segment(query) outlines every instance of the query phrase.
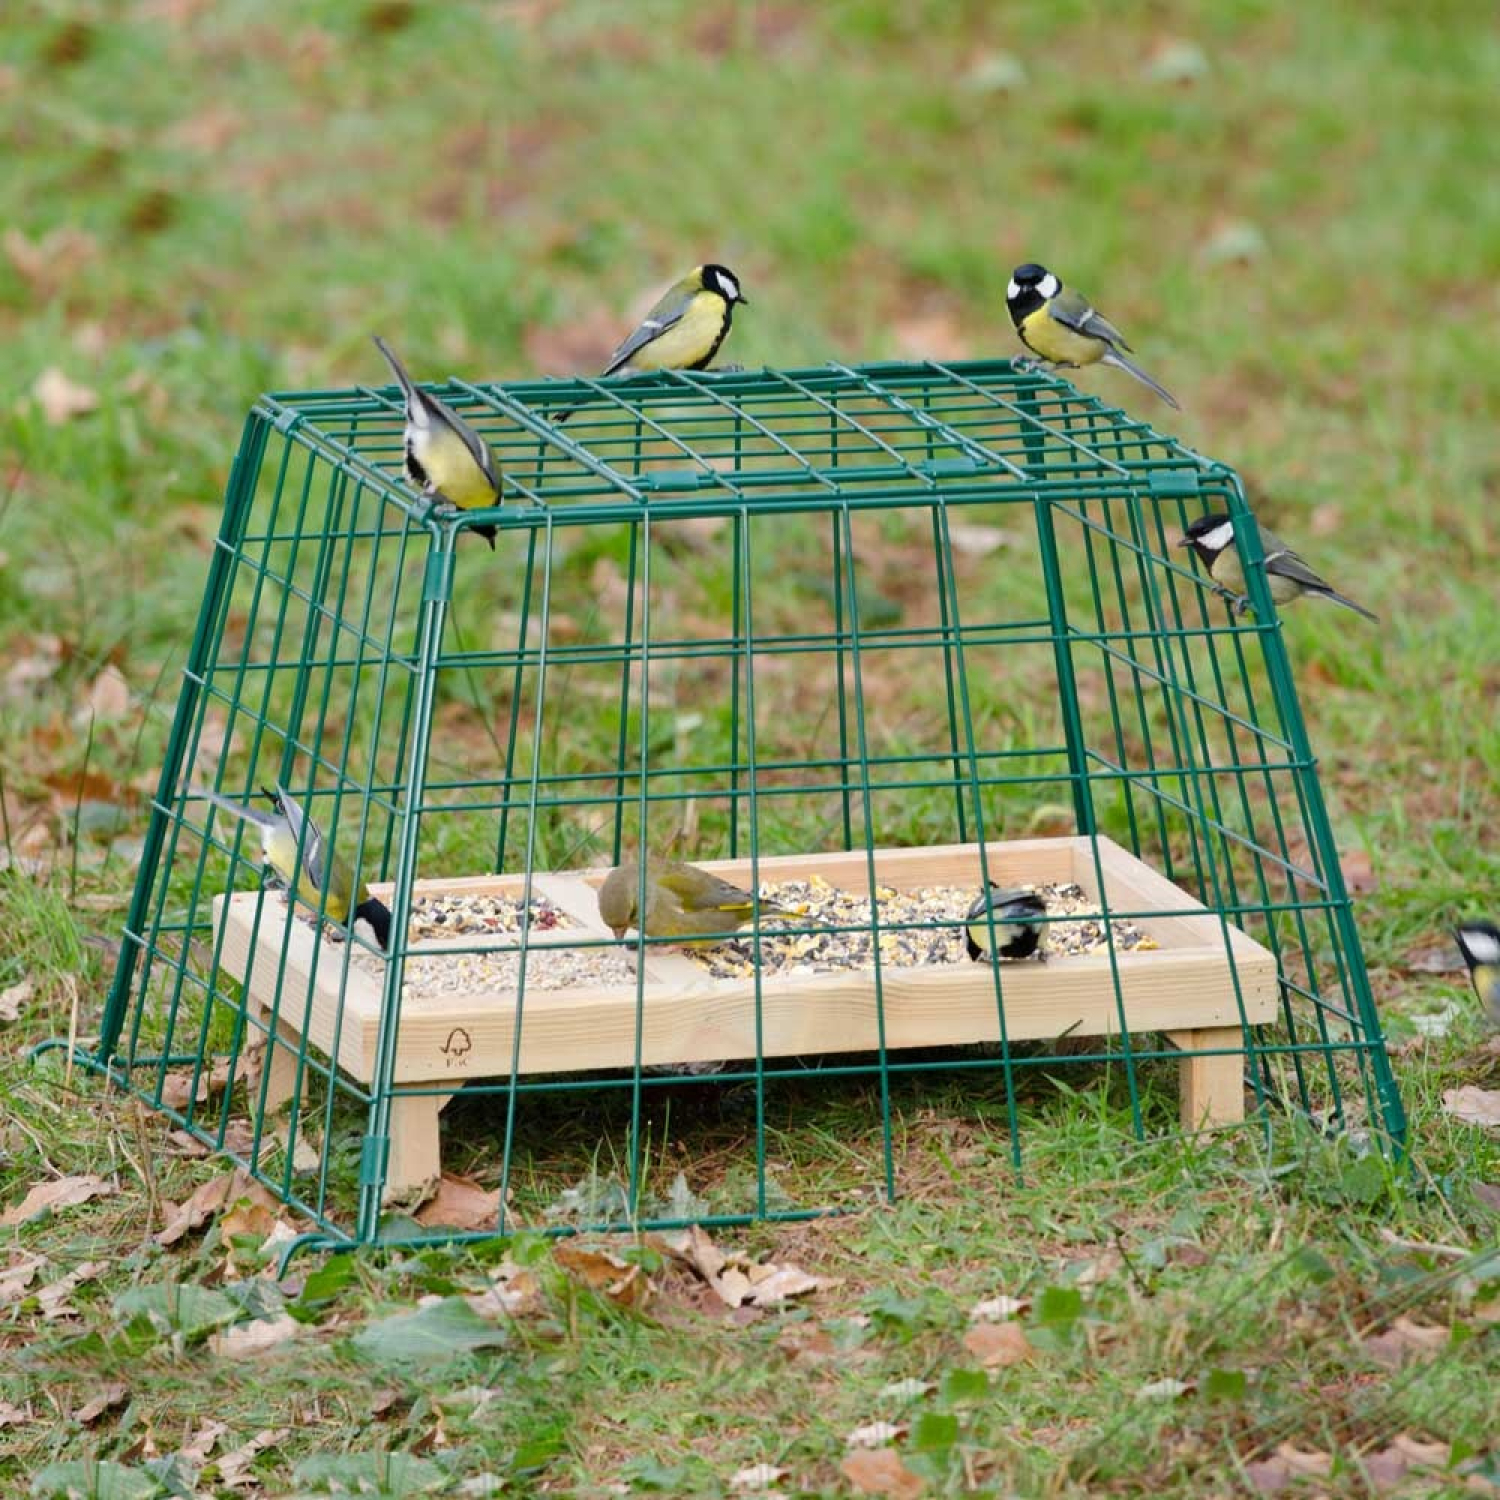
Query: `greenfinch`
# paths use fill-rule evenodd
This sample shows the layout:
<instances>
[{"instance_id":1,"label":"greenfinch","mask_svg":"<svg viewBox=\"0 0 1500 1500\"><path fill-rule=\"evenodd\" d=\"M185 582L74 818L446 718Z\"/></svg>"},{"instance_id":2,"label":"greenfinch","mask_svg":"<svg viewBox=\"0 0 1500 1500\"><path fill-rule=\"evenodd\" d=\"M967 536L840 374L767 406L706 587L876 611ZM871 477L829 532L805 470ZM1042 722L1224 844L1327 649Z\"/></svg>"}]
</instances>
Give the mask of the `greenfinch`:
<instances>
[{"instance_id":1,"label":"greenfinch","mask_svg":"<svg viewBox=\"0 0 1500 1500\"><path fill-rule=\"evenodd\" d=\"M638 920L641 879L639 864L631 860L610 871L598 890L599 916L618 938L633 926L648 936L678 938L704 945L728 939L754 916L755 898L743 889L684 862L649 858L645 873L645 922ZM791 912L762 899L758 905L762 916L794 916Z\"/></svg>"}]
</instances>

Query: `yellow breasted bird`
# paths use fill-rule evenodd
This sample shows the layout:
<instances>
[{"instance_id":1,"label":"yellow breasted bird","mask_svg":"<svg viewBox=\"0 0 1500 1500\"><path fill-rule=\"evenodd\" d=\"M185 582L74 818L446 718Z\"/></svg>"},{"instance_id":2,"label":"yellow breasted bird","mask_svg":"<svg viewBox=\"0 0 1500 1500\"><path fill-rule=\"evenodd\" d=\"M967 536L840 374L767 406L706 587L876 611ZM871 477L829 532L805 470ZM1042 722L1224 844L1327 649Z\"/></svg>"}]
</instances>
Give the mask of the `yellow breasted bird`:
<instances>
[{"instance_id":1,"label":"yellow breasted bird","mask_svg":"<svg viewBox=\"0 0 1500 1500\"><path fill-rule=\"evenodd\" d=\"M966 916L966 950L970 960L977 961L990 951L992 938L987 912L993 912L994 944L999 958L1023 959L1034 955L1043 959L1045 927L1038 919L1046 916L1046 901L1039 893L1018 889L1004 889L992 883L972 904Z\"/></svg>"},{"instance_id":2,"label":"yellow breasted bird","mask_svg":"<svg viewBox=\"0 0 1500 1500\"><path fill-rule=\"evenodd\" d=\"M645 922L638 920L641 870L633 860L611 870L597 892L601 918L619 939L632 926L652 937L671 937L705 944L727 940L743 925L751 921L756 899L748 892L705 871L680 861L649 859L645 871ZM758 903L761 916L791 916L795 914L764 900Z\"/></svg>"},{"instance_id":3,"label":"yellow breasted bird","mask_svg":"<svg viewBox=\"0 0 1500 1500\"><path fill-rule=\"evenodd\" d=\"M1335 590L1283 541L1257 522L1268 585L1273 601L1281 607L1304 595L1325 599L1349 609L1378 624L1378 616ZM1200 517L1191 523L1176 545L1191 547L1221 591L1238 598L1237 611L1243 614L1249 607L1243 570L1235 540L1234 524L1228 513L1212 513Z\"/></svg>"},{"instance_id":4,"label":"yellow breasted bird","mask_svg":"<svg viewBox=\"0 0 1500 1500\"><path fill-rule=\"evenodd\" d=\"M1119 368L1155 392L1174 409L1181 409L1176 399L1126 355L1132 350L1118 329L1104 317L1078 292L1064 287L1059 278L1040 264L1028 263L1015 268L1007 289L1007 306L1017 334L1029 350L1051 365L1071 368L1100 363Z\"/></svg>"},{"instance_id":5,"label":"yellow breasted bird","mask_svg":"<svg viewBox=\"0 0 1500 1500\"><path fill-rule=\"evenodd\" d=\"M448 404L414 384L405 367L379 335L373 337L401 389L405 403L405 470L412 483L431 500L455 509L492 507L499 502L501 487L499 470L489 445ZM488 524L471 528L495 549L497 528Z\"/></svg>"},{"instance_id":6,"label":"yellow breasted bird","mask_svg":"<svg viewBox=\"0 0 1500 1500\"><path fill-rule=\"evenodd\" d=\"M1485 1008L1491 1024L1500 1027L1500 928L1488 921L1472 921L1460 925L1453 932L1476 993Z\"/></svg>"},{"instance_id":7,"label":"yellow breasted bird","mask_svg":"<svg viewBox=\"0 0 1500 1500\"><path fill-rule=\"evenodd\" d=\"M381 951L388 950L391 922L391 911L360 882L356 891L349 869L335 856L325 862L325 842L321 831L285 789L278 785L274 790L261 788L274 809L269 813L234 802L212 791L190 792L189 796L200 796L235 817L254 824L260 832L263 861L282 884L316 913L321 904L327 917L340 924L351 925L367 922ZM321 898L326 886L326 904Z\"/></svg>"},{"instance_id":8,"label":"yellow breasted bird","mask_svg":"<svg viewBox=\"0 0 1500 1500\"><path fill-rule=\"evenodd\" d=\"M707 367L730 332L735 304L750 305L741 292L738 278L722 265L710 263L696 267L666 291L634 330L614 351L600 377L605 379L616 374L669 369L700 370ZM573 406L551 417L554 423L564 422L577 408Z\"/></svg>"}]
</instances>

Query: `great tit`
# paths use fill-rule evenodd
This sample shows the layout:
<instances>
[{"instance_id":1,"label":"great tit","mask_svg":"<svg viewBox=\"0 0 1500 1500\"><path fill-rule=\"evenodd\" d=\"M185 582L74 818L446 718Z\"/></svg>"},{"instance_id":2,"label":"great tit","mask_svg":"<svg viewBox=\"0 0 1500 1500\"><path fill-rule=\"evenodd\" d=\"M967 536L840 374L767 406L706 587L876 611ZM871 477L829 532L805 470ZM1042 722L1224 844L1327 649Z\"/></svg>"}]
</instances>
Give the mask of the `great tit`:
<instances>
[{"instance_id":1,"label":"great tit","mask_svg":"<svg viewBox=\"0 0 1500 1500\"><path fill-rule=\"evenodd\" d=\"M599 915L618 939L632 926L643 930L646 936L694 939L701 945L726 940L752 918L755 901L751 894L716 876L680 861L649 859L645 871L646 918L643 925L638 919L640 872L637 862L627 862L610 871L598 890ZM791 916L795 914L762 899L758 906L762 916Z\"/></svg>"},{"instance_id":2,"label":"great tit","mask_svg":"<svg viewBox=\"0 0 1500 1500\"><path fill-rule=\"evenodd\" d=\"M399 359L378 335L373 338L401 389L405 400L404 466L409 479L423 494L438 503L456 509L489 507L498 503L501 489L499 470L490 447L459 414L433 394L415 386ZM497 527L487 524L471 528L495 549Z\"/></svg>"},{"instance_id":3,"label":"great tit","mask_svg":"<svg viewBox=\"0 0 1500 1500\"><path fill-rule=\"evenodd\" d=\"M976 962L990 951L991 933L986 911L994 912L994 937L999 958L1022 959L1032 956L1044 957L1044 926L1037 920L1046 916L1046 900L1037 893L1019 889L1003 889L993 883L975 899L966 916L966 947L969 958Z\"/></svg>"},{"instance_id":4,"label":"great tit","mask_svg":"<svg viewBox=\"0 0 1500 1500\"><path fill-rule=\"evenodd\" d=\"M697 370L706 369L730 331L735 304L750 305L741 292L738 278L722 265L711 263L696 267L666 291L634 331L616 349L601 374L601 379L622 373L670 369ZM569 408L551 417L554 423L564 422L578 407Z\"/></svg>"},{"instance_id":5,"label":"great tit","mask_svg":"<svg viewBox=\"0 0 1500 1500\"><path fill-rule=\"evenodd\" d=\"M1155 392L1174 409L1180 409L1178 401L1165 389L1125 355L1132 350L1117 328L1095 310L1080 293L1065 288L1057 276L1039 264L1029 263L1016 267L1007 288L1007 307L1019 337L1029 350L1053 366L1073 368L1100 362L1123 370Z\"/></svg>"},{"instance_id":6,"label":"great tit","mask_svg":"<svg viewBox=\"0 0 1500 1500\"><path fill-rule=\"evenodd\" d=\"M283 885L316 912L321 904L326 915L338 924L349 924L352 901L354 923L367 922L380 949L387 952L391 926L391 911L377 898L373 897L363 881L355 891L349 870L336 856L325 866L325 846L322 832L284 788L278 785L274 790L261 788L274 809L268 813L232 801L212 791L191 792L236 817L254 824L260 831L263 861ZM326 884L326 904L321 898Z\"/></svg>"},{"instance_id":7,"label":"great tit","mask_svg":"<svg viewBox=\"0 0 1500 1500\"><path fill-rule=\"evenodd\" d=\"M1485 1007L1491 1024L1500 1027L1500 927L1488 921L1472 921L1458 926L1453 932L1477 996Z\"/></svg>"},{"instance_id":8,"label":"great tit","mask_svg":"<svg viewBox=\"0 0 1500 1500\"><path fill-rule=\"evenodd\" d=\"M1234 523L1227 513L1213 513L1196 518L1176 545L1190 546L1220 590L1238 599L1237 610L1243 614L1249 607L1244 575L1234 536ZM1257 523L1271 597L1279 607L1305 595L1323 598L1347 608L1374 622L1378 616L1336 591L1275 535Z\"/></svg>"}]
</instances>

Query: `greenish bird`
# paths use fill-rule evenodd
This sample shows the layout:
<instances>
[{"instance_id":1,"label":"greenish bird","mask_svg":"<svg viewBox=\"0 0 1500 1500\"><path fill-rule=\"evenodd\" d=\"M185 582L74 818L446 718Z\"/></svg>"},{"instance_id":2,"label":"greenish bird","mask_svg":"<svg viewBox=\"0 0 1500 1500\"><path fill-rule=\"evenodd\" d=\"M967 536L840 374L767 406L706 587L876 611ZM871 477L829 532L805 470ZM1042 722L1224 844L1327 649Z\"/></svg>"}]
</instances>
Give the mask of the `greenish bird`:
<instances>
[{"instance_id":1,"label":"greenish bird","mask_svg":"<svg viewBox=\"0 0 1500 1500\"><path fill-rule=\"evenodd\" d=\"M751 893L687 863L650 858L645 869L645 922L639 921L638 906L641 894L641 869L634 860L611 870L597 891L600 916L618 939L632 926L650 937L670 937L705 944L726 940L753 917L756 901ZM759 905L760 915L789 917L795 914L762 899Z\"/></svg>"},{"instance_id":2,"label":"greenish bird","mask_svg":"<svg viewBox=\"0 0 1500 1500\"><path fill-rule=\"evenodd\" d=\"M408 478L429 500L451 509L486 508L500 503L501 477L491 448L460 415L439 398L415 385L402 363L378 334L373 340L388 364L402 392L405 406L404 465ZM471 528L495 549L497 528L491 523Z\"/></svg>"},{"instance_id":3,"label":"greenish bird","mask_svg":"<svg viewBox=\"0 0 1500 1500\"><path fill-rule=\"evenodd\" d=\"M1471 921L1457 927L1454 933L1460 952L1466 964L1475 993L1485 1008L1490 1024L1500 1027L1500 928L1488 921Z\"/></svg>"},{"instance_id":4,"label":"greenish bird","mask_svg":"<svg viewBox=\"0 0 1500 1500\"><path fill-rule=\"evenodd\" d=\"M1335 590L1284 542L1257 522L1262 554L1271 597L1279 608L1305 595L1325 599L1378 623L1377 615ZM1227 513L1209 513L1194 520L1176 545L1190 547L1220 590L1237 599L1237 612L1244 613L1249 607L1244 573L1235 539L1235 524Z\"/></svg>"},{"instance_id":5,"label":"greenish bird","mask_svg":"<svg viewBox=\"0 0 1500 1500\"><path fill-rule=\"evenodd\" d=\"M1118 329L1101 315L1081 293L1064 287L1059 278L1040 264L1029 263L1016 267L1007 288L1007 306L1017 334L1028 349L1052 366L1072 368L1101 363L1123 370L1153 391L1174 409L1180 409L1177 399L1126 355L1133 351Z\"/></svg>"},{"instance_id":6,"label":"greenish bird","mask_svg":"<svg viewBox=\"0 0 1500 1500\"><path fill-rule=\"evenodd\" d=\"M626 339L615 350L599 378L603 379L620 374L660 370L702 370L709 365L730 331L736 304L750 305L741 292L738 278L723 265L708 263L695 268L668 289ZM564 422L578 407L568 408L552 417L554 423Z\"/></svg>"},{"instance_id":7,"label":"greenish bird","mask_svg":"<svg viewBox=\"0 0 1500 1500\"><path fill-rule=\"evenodd\" d=\"M269 813L235 802L211 791L192 792L232 815L256 826L260 834L263 862L283 885L316 912L321 905L327 917L344 926L352 923L367 922L382 953L388 950L392 913L361 881L356 888L347 866L335 856L325 861L325 842L320 829L283 787L278 784L274 790L262 788L262 793L273 806Z\"/></svg>"},{"instance_id":8,"label":"greenish bird","mask_svg":"<svg viewBox=\"0 0 1500 1500\"><path fill-rule=\"evenodd\" d=\"M1038 893L1021 889L1004 889L993 883L974 900L966 915L966 950L970 960L977 961L991 951L992 942L997 956L1007 959L1022 959L1032 956L1043 957L1045 926L1039 919L1044 918L1047 910L1045 898ZM991 935L991 918L987 913L993 913L993 939Z\"/></svg>"}]
</instances>

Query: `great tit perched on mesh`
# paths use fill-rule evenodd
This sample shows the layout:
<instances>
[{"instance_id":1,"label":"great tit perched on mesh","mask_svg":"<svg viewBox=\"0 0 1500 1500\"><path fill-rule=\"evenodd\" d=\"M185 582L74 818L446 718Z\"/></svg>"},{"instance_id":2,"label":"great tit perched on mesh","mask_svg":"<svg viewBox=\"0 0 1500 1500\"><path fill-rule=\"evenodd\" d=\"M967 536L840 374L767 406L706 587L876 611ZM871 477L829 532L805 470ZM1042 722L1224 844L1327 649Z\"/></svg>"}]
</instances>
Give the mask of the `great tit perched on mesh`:
<instances>
[{"instance_id":1,"label":"great tit perched on mesh","mask_svg":"<svg viewBox=\"0 0 1500 1500\"><path fill-rule=\"evenodd\" d=\"M201 797L233 816L256 825L260 834L263 861L281 884L315 912L321 907L328 918L339 924L352 925L367 923L381 952L388 951L392 913L361 881L356 890L348 867L335 856L325 861L325 842L321 831L285 789L278 785L273 790L261 788L273 808L269 814L233 801L211 791L189 791L188 796ZM326 886L326 903L322 894Z\"/></svg>"},{"instance_id":2,"label":"great tit perched on mesh","mask_svg":"<svg viewBox=\"0 0 1500 1500\"><path fill-rule=\"evenodd\" d=\"M1488 921L1473 921L1459 925L1454 931L1454 936L1467 967L1476 994L1484 1006L1491 1024L1500 1028L1500 927Z\"/></svg>"},{"instance_id":3,"label":"great tit perched on mesh","mask_svg":"<svg viewBox=\"0 0 1500 1500\"><path fill-rule=\"evenodd\" d=\"M1215 513L1196 518L1176 544L1190 547L1221 591L1237 599L1237 612L1244 613L1249 607L1244 574L1235 540L1234 522L1227 513ZM1270 531L1257 524L1271 598L1280 607L1304 595L1326 599L1353 611L1376 623L1379 617L1335 590L1309 567L1305 561Z\"/></svg>"},{"instance_id":4,"label":"great tit perched on mesh","mask_svg":"<svg viewBox=\"0 0 1500 1500\"><path fill-rule=\"evenodd\" d=\"M491 507L499 502L501 486L499 470L489 445L446 403L413 383L405 367L378 334L373 340L387 362L403 394L405 405L404 462L407 476L422 493L436 503L454 509ZM495 549L497 528L488 523L471 528Z\"/></svg>"},{"instance_id":5,"label":"great tit perched on mesh","mask_svg":"<svg viewBox=\"0 0 1500 1500\"><path fill-rule=\"evenodd\" d=\"M752 920L756 898L739 887L684 862L649 858L645 873L645 922L638 920L641 872L637 862L627 862L611 870L597 892L600 916L618 939L632 926L651 937L670 937L689 941L695 947L730 939L740 927ZM796 915L763 899L758 905L762 916L791 916Z\"/></svg>"},{"instance_id":6,"label":"great tit perched on mesh","mask_svg":"<svg viewBox=\"0 0 1500 1500\"><path fill-rule=\"evenodd\" d=\"M1155 392L1173 409L1180 409L1176 398L1125 355L1132 351L1122 334L1077 291L1065 288L1058 277L1041 265L1029 263L1016 267L1007 288L1007 305L1014 327L1025 346L1049 365L1074 368L1099 362L1121 369Z\"/></svg>"},{"instance_id":7,"label":"great tit perched on mesh","mask_svg":"<svg viewBox=\"0 0 1500 1500\"><path fill-rule=\"evenodd\" d=\"M631 334L615 349L599 379L608 378L617 374L671 369L701 370L707 367L730 332L735 305L750 305L741 292L738 278L724 266L710 263L696 267L666 291ZM571 407L550 418L555 424L563 422L579 408Z\"/></svg>"},{"instance_id":8,"label":"great tit perched on mesh","mask_svg":"<svg viewBox=\"0 0 1500 1500\"><path fill-rule=\"evenodd\" d=\"M993 939L998 957L1009 959L1044 958L1044 924L1037 920L1046 916L1046 901L1039 893L1018 889L1004 889L993 883L975 899L966 916L966 951L971 960L978 961L990 951L992 939L990 922L986 914L993 911Z\"/></svg>"}]
</instances>

